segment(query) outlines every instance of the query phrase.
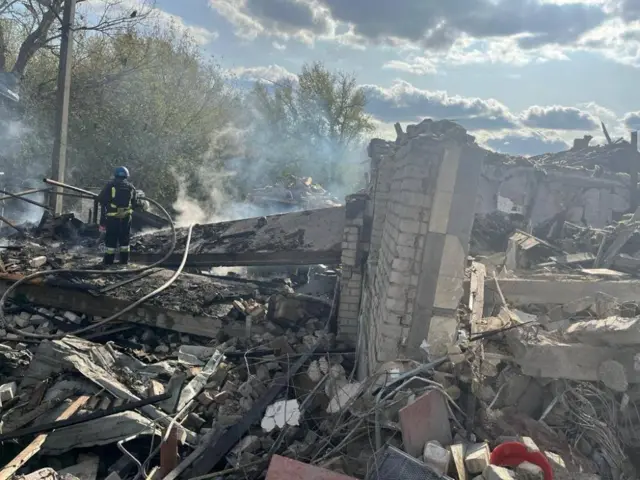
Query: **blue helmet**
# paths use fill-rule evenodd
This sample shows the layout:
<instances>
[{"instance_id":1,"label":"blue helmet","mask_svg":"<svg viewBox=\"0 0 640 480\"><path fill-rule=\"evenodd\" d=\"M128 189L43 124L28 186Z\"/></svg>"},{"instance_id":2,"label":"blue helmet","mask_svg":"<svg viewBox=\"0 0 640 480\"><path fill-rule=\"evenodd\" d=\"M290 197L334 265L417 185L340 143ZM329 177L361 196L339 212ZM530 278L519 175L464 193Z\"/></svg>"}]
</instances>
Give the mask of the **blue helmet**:
<instances>
[{"instance_id":1,"label":"blue helmet","mask_svg":"<svg viewBox=\"0 0 640 480\"><path fill-rule=\"evenodd\" d=\"M129 176L129 172L127 168L123 166L121 166L114 169L114 177L119 178L128 178Z\"/></svg>"}]
</instances>

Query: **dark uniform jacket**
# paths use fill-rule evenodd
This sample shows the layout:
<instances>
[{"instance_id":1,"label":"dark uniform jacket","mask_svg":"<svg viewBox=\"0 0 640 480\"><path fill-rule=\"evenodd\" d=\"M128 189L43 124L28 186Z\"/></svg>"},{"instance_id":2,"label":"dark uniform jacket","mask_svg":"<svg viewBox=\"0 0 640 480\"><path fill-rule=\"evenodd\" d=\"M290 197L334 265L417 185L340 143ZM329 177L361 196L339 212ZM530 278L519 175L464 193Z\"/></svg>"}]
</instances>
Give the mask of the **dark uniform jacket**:
<instances>
[{"instance_id":1,"label":"dark uniform jacket","mask_svg":"<svg viewBox=\"0 0 640 480\"><path fill-rule=\"evenodd\" d=\"M138 202L136 189L128 180L122 179L114 179L108 183L99 194L98 199L102 207L101 224L104 224L104 220L109 217L124 218L131 215L134 208L138 208Z\"/></svg>"}]
</instances>

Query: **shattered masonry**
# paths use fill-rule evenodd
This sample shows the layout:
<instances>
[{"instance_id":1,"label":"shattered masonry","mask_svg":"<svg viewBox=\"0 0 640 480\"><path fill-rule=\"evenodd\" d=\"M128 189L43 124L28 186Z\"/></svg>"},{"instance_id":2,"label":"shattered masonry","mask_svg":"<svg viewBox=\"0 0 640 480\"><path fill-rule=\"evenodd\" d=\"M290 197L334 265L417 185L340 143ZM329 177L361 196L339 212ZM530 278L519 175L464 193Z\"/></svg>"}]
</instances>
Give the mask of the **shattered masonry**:
<instances>
[{"instance_id":1,"label":"shattered masonry","mask_svg":"<svg viewBox=\"0 0 640 480\"><path fill-rule=\"evenodd\" d=\"M44 216L40 227L19 226L0 255L0 291L39 269L49 276L21 286L6 307L6 329L0 331L0 439L3 443L0 479L19 478L31 480L163 478L288 479L391 480L413 478L472 480L637 479L640 440L640 301L640 210L633 213L638 197L632 181L640 156L627 141L589 148L586 136L567 152L524 159L483 151L463 128L451 122L426 120L398 131L396 142L373 140L370 144L371 171L367 188L346 198L343 206L309 179L291 179L290 183L256 190L251 198L264 207L317 209L194 227L187 268L168 289L107 325L95 325L163 285L174 276L174 270L158 268L135 277L123 273L85 277L55 274L55 269L85 267L97 258L95 231L69 213L59 217ZM162 257L171 239L166 230L136 236L133 244L135 261L147 265ZM186 246L186 229L177 229L177 248L164 267L178 266ZM234 273L209 270L215 266L249 266ZM57 335L64 338L41 340L33 335Z\"/></svg>"}]
</instances>

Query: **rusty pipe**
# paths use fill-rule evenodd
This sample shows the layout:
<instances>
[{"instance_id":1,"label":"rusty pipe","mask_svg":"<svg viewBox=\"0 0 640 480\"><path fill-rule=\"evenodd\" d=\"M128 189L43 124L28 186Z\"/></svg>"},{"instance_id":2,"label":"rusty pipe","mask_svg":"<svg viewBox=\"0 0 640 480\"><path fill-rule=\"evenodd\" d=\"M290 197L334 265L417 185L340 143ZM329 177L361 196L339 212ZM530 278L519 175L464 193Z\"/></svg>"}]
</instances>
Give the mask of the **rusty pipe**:
<instances>
[{"instance_id":1,"label":"rusty pipe","mask_svg":"<svg viewBox=\"0 0 640 480\"><path fill-rule=\"evenodd\" d=\"M89 197L93 198L99 197L97 194L81 188L66 184L57 181L52 179L45 178L42 180L46 183L57 187L64 188L86 195L91 196Z\"/></svg>"},{"instance_id":2,"label":"rusty pipe","mask_svg":"<svg viewBox=\"0 0 640 480\"><path fill-rule=\"evenodd\" d=\"M5 217L0 215L0 220L15 230L23 236L26 237L26 234L24 230L17 226L10 220Z\"/></svg>"},{"instance_id":3,"label":"rusty pipe","mask_svg":"<svg viewBox=\"0 0 640 480\"><path fill-rule=\"evenodd\" d=\"M12 198L16 198L31 204L42 208L46 210L50 210L51 209L48 205L29 199L22 196L17 195L4 190L0 189L0 193L7 195Z\"/></svg>"},{"instance_id":4,"label":"rusty pipe","mask_svg":"<svg viewBox=\"0 0 640 480\"><path fill-rule=\"evenodd\" d=\"M42 188L38 189L32 189L20 192L2 197L0 197L0 201L8 200L12 198L15 198L24 196L32 194L39 193L47 192L51 189L49 188Z\"/></svg>"}]
</instances>

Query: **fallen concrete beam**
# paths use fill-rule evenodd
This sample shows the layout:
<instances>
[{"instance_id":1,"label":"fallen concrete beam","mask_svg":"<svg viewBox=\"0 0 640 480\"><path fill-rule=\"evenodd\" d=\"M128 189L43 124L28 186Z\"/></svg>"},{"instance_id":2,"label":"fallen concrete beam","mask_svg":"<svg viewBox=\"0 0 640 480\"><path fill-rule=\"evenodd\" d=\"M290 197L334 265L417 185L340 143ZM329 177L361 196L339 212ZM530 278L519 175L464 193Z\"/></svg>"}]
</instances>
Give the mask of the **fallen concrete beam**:
<instances>
[{"instance_id":1,"label":"fallen concrete beam","mask_svg":"<svg viewBox=\"0 0 640 480\"><path fill-rule=\"evenodd\" d=\"M315 265L319 264L336 265L341 262L341 252L336 251L310 252L305 251L299 252L266 252L230 253L202 253L189 255L185 267L217 267L240 266L269 266L292 265ZM132 252L131 261L137 264L149 265L161 260L164 254L154 253L140 253ZM165 267L176 267L181 264L183 253L173 254L165 261L161 265Z\"/></svg>"},{"instance_id":2,"label":"fallen concrete beam","mask_svg":"<svg viewBox=\"0 0 640 480\"><path fill-rule=\"evenodd\" d=\"M578 343L567 343L561 342L541 332L534 334L518 331L514 331L507 336L508 343L514 356L515 362L519 364L523 373L529 376L541 378L569 379L579 381L596 381L603 380L598 373L602 363L613 360L618 363L624 371L628 383L640 383L640 372L636 368L638 354L636 348L628 348L600 346L595 346Z\"/></svg>"},{"instance_id":3,"label":"fallen concrete beam","mask_svg":"<svg viewBox=\"0 0 640 480\"><path fill-rule=\"evenodd\" d=\"M43 284L25 284L18 287L16 294L24 296L28 301L40 306L73 311L97 317L108 317L120 311L129 305L132 301L104 295L93 295L87 292L50 286ZM218 318L194 315L169 309L149 303L144 303L131 312L122 315L121 320L143 325L146 325L173 330L178 332L214 338L222 326L222 321ZM4 292L12 282L8 280L0 279L0 292Z\"/></svg>"},{"instance_id":4,"label":"fallen concrete beam","mask_svg":"<svg viewBox=\"0 0 640 480\"><path fill-rule=\"evenodd\" d=\"M340 264L345 217L345 207L326 208L226 222L194 226L187 265L194 266L284 265ZM166 248L170 243L170 232L164 231L136 237L132 245L131 261L138 263L152 263L161 259ZM165 262L164 266L174 266L180 263L184 249L187 229L177 229L177 241L175 253Z\"/></svg>"},{"instance_id":5,"label":"fallen concrete beam","mask_svg":"<svg viewBox=\"0 0 640 480\"><path fill-rule=\"evenodd\" d=\"M603 280L566 278L551 276L543 279L539 278L534 279L518 278L499 279L499 285L508 303L514 305L541 304L566 304L587 297L602 293L615 297L618 302L633 302L637 301L640 288L640 280L621 280L617 281ZM499 295L493 282L487 282L485 288L485 296Z\"/></svg>"}]
</instances>

